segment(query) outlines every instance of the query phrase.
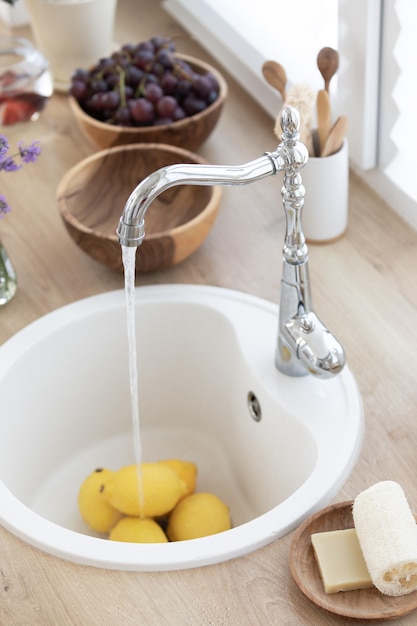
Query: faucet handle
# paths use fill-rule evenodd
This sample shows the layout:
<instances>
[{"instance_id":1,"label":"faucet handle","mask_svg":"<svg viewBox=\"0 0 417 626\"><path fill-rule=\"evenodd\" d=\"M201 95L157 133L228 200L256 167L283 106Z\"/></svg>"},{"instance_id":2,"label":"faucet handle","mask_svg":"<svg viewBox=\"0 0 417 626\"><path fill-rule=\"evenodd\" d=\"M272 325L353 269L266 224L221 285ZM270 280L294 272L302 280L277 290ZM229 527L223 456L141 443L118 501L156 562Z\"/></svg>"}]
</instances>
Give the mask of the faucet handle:
<instances>
[{"instance_id":1,"label":"faucet handle","mask_svg":"<svg viewBox=\"0 0 417 626\"><path fill-rule=\"evenodd\" d=\"M343 368L345 364L345 355L343 347L335 337L330 332L313 311L311 311L301 316L293 318L287 321L285 325L286 331L291 339L292 344L297 346L297 357L304 365L307 371L317 376L324 378L332 377L340 372Z\"/></svg>"}]
</instances>

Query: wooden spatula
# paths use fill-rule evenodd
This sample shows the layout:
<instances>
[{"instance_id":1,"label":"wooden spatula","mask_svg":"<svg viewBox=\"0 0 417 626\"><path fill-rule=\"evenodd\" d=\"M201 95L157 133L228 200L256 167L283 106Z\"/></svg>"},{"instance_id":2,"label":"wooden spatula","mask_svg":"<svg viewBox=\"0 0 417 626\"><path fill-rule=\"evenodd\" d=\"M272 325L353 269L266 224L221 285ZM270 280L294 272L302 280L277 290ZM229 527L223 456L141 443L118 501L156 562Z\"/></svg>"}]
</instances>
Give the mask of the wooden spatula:
<instances>
[{"instance_id":1,"label":"wooden spatula","mask_svg":"<svg viewBox=\"0 0 417 626\"><path fill-rule=\"evenodd\" d=\"M328 156L337 152L341 147L343 143L344 139L346 135L348 124L348 118L344 115L340 115L336 120L334 124L331 128L329 132L322 151L321 156L323 157Z\"/></svg>"}]
</instances>

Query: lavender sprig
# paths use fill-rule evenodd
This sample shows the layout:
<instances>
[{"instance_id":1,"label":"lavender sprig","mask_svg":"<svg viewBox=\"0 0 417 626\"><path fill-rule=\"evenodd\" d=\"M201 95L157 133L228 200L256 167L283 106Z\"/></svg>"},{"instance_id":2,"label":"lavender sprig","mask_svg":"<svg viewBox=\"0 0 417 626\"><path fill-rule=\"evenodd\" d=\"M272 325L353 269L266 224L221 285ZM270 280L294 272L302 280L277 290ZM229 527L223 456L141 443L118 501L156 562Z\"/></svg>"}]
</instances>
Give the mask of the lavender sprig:
<instances>
[{"instance_id":1,"label":"lavender sprig","mask_svg":"<svg viewBox=\"0 0 417 626\"><path fill-rule=\"evenodd\" d=\"M6 136L0 134L0 171L11 172L17 171L23 167L23 164L27 164L36 161L41 152L39 141L33 141L30 145L25 146L23 141L18 142L18 150L15 154L9 155L9 142ZM11 207L4 196L0 194L0 219L5 215L11 211ZM20 162L15 160L19 158Z\"/></svg>"}]
</instances>

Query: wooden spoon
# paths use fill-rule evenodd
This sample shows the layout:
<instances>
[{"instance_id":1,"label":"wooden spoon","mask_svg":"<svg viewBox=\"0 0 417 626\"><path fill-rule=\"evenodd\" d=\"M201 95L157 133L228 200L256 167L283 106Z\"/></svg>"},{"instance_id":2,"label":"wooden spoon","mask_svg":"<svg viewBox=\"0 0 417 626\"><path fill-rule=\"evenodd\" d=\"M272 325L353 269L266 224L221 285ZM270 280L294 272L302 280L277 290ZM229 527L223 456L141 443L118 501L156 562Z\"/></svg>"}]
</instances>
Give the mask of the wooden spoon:
<instances>
[{"instance_id":1,"label":"wooden spoon","mask_svg":"<svg viewBox=\"0 0 417 626\"><path fill-rule=\"evenodd\" d=\"M323 156L323 150L328 137L329 132L331 128L331 106L328 92L323 89L318 92L317 97L317 117L318 139L318 156Z\"/></svg>"},{"instance_id":2,"label":"wooden spoon","mask_svg":"<svg viewBox=\"0 0 417 626\"><path fill-rule=\"evenodd\" d=\"M336 120L329 132L328 136L323 148L321 155L323 157L328 156L337 152L341 147L343 143L344 139L346 135L348 124L348 119L346 115L340 115Z\"/></svg>"},{"instance_id":3,"label":"wooden spoon","mask_svg":"<svg viewBox=\"0 0 417 626\"><path fill-rule=\"evenodd\" d=\"M278 90L281 95L283 102L286 98L286 90L287 78L286 71L280 63L271 60L269 61L265 61L262 67L263 76L268 83L273 87Z\"/></svg>"},{"instance_id":4,"label":"wooden spoon","mask_svg":"<svg viewBox=\"0 0 417 626\"><path fill-rule=\"evenodd\" d=\"M319 52L317 56L317 65L320 72L324 80L325 86L325 90L329 92L330 81L336 72L339 66L339 56L338 52L334 49L330 47L323 47Z\"/></svg>"}]
</instances>

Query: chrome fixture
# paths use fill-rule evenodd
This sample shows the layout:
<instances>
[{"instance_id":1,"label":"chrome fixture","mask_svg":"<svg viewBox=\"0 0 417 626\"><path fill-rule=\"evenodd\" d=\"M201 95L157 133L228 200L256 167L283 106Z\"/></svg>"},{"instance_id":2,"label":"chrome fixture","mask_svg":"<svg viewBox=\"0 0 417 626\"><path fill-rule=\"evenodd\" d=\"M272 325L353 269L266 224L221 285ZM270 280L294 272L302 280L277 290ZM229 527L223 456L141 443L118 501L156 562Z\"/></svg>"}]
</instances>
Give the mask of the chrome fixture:
<instances>
[{"instance_id":1,"label":"chrome fixture","mask_svg":"<svg viewBox=\"0 0 417 626\"><path fill-rule=\"evenodd\" d=\"M251 183L284 171L284 180L281 192L286 218L286 233L283 248L283 269L280 296L278 341L275 362L277 369L290 376L301 376L309 373L324 378L338 374L346 363L343 347L322 323L312 310L308 264L308 250L301 224L301 214L304 201L304 189L299 171L308 162L308 150L299 140L299 114L293 107L285 107L281 114L282 140L275 151L241 166L204 165L200 164L176 164L161 168L139 183L128 199L117 229L120 245L131 247L140 245L145 235L145 214L152 201L165 190L178 185L241 185Z\"/></svg>"}]
</instances>

